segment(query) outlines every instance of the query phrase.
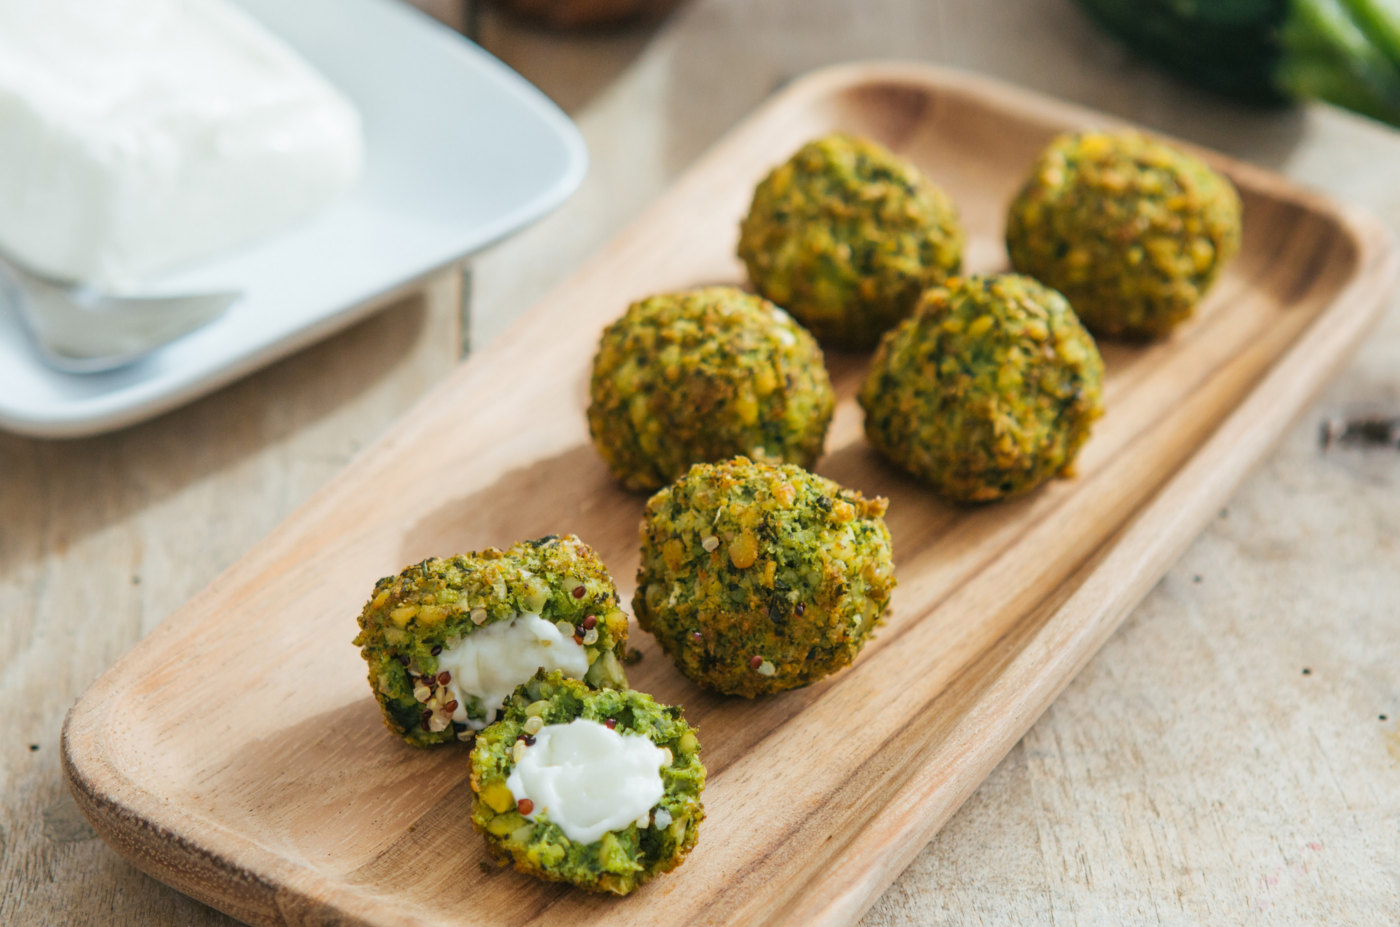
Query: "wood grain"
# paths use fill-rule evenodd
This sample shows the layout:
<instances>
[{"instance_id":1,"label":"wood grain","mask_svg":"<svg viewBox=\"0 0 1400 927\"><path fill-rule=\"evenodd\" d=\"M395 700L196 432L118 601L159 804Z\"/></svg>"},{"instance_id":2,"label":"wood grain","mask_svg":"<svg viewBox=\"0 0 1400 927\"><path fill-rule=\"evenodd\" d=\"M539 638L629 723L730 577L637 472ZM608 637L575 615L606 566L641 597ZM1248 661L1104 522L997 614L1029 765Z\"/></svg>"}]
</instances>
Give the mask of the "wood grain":
<instances>
[{"instance_id":1,"label":"wood grain","mask_svg":"<svg viewBox=\"0 0 1400 927\"><path fill-rule=\"evenodd\" d=\"M118 851L173 885L253 923L447 924L467 909L483 923L586 923L606 912L615 923L843 923L857 917L1013 744L1156 579L1362 335L1394 273L1394 254L1379 227L1252 167L1221 161L1245 194L1245 250L1195 323L1165 345L1108 351L1107 414L1081 460L1081 476L1000 508L950 509L881 465L862 443L851 397L861 372L858 358L832 359L841 402L822 472L867 491L887 494L901 580L891 621L852 668L815 687L755 703L733 703L694 691L649 644L633 684L683 704L700 729L711 776L701 847L683 869L621 903L589 898L508 875L480 876L481 847L466 825L463 751L411 752L381 731L350 640L360 602L374 578L417 558L572 529L598 548L629 596L640 500L617 491L588 445L580 409L595 333L630 299L658 289L736 278L732 231L754 180L806 137L837 127L871 134L917 161L957 199L970 230L972 269L999 268L1000 210L1033 154L1053 131L1101 117L962 76L907 67L829 71L792 87L710 154L648 213L481 358L466 365L367 455L105 675L70 713L64 766L81 808ZM230 693L213 714L195 692Z\"/></svg>"},{"instance_id":2,"label":"wood grain","mask_svg":"<svg viewBox=\"0 0 1400 927\"><path fill-rule=\"evenodd\" d=\"M45 441L0 434L0 699L9 734L0 769L0 924L45 927L82 924L231 924L231 920L161 885L133 868L104 845L75 806L62 778L59 747L62 718L82 691L121 654L222 571L335 474L456 365L461 298L460 275L453 269L365 322L185 408L120 432L81 440Z\"/></svg>"}]
</instances>

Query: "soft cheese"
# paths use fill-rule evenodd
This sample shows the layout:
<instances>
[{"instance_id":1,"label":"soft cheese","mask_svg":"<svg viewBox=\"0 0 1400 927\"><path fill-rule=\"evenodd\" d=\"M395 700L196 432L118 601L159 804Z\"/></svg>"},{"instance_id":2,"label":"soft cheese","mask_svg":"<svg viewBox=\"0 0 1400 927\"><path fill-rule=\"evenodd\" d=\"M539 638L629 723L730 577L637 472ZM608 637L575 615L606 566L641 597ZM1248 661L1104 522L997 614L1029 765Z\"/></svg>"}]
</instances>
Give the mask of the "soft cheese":
<instances>
[{"instance_id":1,"label":"soft cheese","mask_svg":"<svg viewBox=\"0 0 1400 927\"><path fill-rule=\"evenodd\" d=\"M580 718L565 724L546 725L535 734L510 773L506 785L517 802L528 799L533 807L524 817L533 821L543 814L576 843L587 844L599 840L606 832L623 830L635 822L640 828L649 826L651 809L665 795L661 771L671 762L670 754L641 734L621 734L597 722Z\"/></svg>"},{"instance_id":2,"label":"soft cheese","mask_svg":"<svg viewBox=\"0 0 1400 927\"><path fill-rule=\"evenodd\" d=\"M302 220L347 191L361 170L364 147L359 117L350 103L288 47L239 10L219 0L0 0L0 249L37 271L56 277L120 286L180 263L245 243Z\"/></svg>"},{"instance_id":3,"label":"soft cheese","mask_svg":"<svg viewBox=\"0 0 1400 927\"><path fill-rule=\"evenodd\" d=\"M555 625L536 614L523 614L512 619L484 626L444 648L437 658L437 668L449 674L448 686L458 704L451 719L479 731L489 723L516 687L526 682L540 669L561 671L572 678L581 679L589 670L589 662L584 648ZM485 711L485 719L472 719L467 712L468 700L477 700Z\"/></svg>"}]
</instances>

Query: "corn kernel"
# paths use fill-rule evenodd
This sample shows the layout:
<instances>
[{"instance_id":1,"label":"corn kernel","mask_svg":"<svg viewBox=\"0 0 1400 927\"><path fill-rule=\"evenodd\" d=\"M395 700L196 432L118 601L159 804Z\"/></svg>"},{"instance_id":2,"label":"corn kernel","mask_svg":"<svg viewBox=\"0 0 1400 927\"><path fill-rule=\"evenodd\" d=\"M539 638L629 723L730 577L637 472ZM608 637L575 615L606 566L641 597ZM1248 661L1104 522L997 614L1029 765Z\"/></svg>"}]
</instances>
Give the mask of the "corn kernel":
<instances>
[{"instance_id":1,"label":"corn kernel","mask_svg":"<svg viewBox=\"0 0 1400 927\"><path fill-rule=\"evenodd\" d=\"M743 569L750 567L756 562L758 550L757 540L752 533L745 531L731 541L728 550L731 562L736 568Z\"/></svg>"},{"instance_id":2,"label":"corn kernel","mask_svg":"<svg viewBox=\"0 0 1400 927\"><path fill-rule=\"evenodd\" d=\"M489 807L498 814L503 814L515 806L515 797L503 782L493 782L485 787L480 794L481 800Z\"/></svg>"}]
</instances>

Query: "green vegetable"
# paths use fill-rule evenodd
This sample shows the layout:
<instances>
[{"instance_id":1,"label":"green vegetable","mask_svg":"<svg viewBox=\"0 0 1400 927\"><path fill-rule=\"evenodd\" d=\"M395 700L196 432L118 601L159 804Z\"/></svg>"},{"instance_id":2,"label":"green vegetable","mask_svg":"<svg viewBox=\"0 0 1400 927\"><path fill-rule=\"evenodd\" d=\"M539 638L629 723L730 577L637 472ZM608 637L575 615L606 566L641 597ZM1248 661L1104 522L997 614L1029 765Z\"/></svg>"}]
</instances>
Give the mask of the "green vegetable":
<instances>
[{"instance_id":1,"label":"green vegetable","mask_svg":"<svg viewBox=\"0 0 1400 927\"><path fill-rule=\"evenodd\" d=\"M1080 4L1104 26L1143 55L1201 85L1241 98L1261 102L1312 98L1325 100L1400 126L1400 4L1393 0L1079 0Z\"/></svg>"},{"instance_id":2,"label":"green vegetable","mask_svg":"<svg viewBox=\"0 0 1400 927\"><path fill-rule=\"evenodd\" d=\"M1013 268L1062 293L1086 327L1099 336L1138 338L1161 337L1189 317L1241 244L1241 202L1231 183L1194 157L1135 131L1071 133L1057 138L1042 152L1008 212L1006 240Z\"/></svg>"},{"instance_id":3,"label":"green vegetable","mask_svg":"<svg viewBox=\"0 0 1400 927\"><path fill-rule=\"evenodd\" d=\"M914 166L872 140L834 134L808 143L786 162L773 169L755 190L749 213L741 222L738 252L758 293L792 313L823 344L854 349L873 348L882 334L912 311L924 289L940 284L960 269L965 236L950 198Z\"/></svg>"},{"instance_id":4,"label":"green vegetable","mask_svg":"<svg viewBox=\"0 0 1400 927\"><path fill-rule=\"evenodd\" d=\"M730 286L713 286L685 292L657 294L634 304L604 332L593 366L588 413L590 435L615 476L629 489L655 490L686 473L692 463L725 459L738 454L810 466L820 455L836 401L817 341L780 308L762 298Z\"/></svg>"},{"instance_id":5,"label":"green vegetable","mask_svg":"<svg viewBox=\"0 0 1400 927\"><path fill-rule=\"evenodd\" d=\"M888 501L864 496L792 464L772 465L737 457L729 461L695 465L684 477L650 498L643 518L641 559L633 608L639 625L654 636L684 675L708 689L749 698L807 685L851 663L883 616L895 583L890 534L882 518Z\"/></svg>"},{"instance_id":6,"label":"green vegetable","mask_svg":"<svg viewBox=\"0 0 1400 927\"><path fill-rule=\"evenodd\" d=\"M1103 364L1097 346L1062 295L1026 276L1007 274L950 279L946 288L928 290L914 314L884 336L859 396L869 441L882 455L950 500L961 502L989 502L1024 494L1053 477L1067 475L1095 420L1102 415Z\"/></svg>"},{"instance_id":7,"label":"green vegetable","mask_svg":"<svg viewBox=\"0 0 1400 927\"><path fill-rule=\"evenodd\" d=\"M599 555L574 535L550 536L518 543L504 552L495 548L442 559L428 558L378 582L358 619L360 631L354 641L368 665L368 680L389 729L416 748L467 740L493 718L497 705L484 705L478 695L459 688L459 681L440 677L439 656L475 632L530 614L574 630L589 664L584 681L593 686L620 688L627 685L620 658L626 653L627 618L618 606L618 593Z\"/></svg>"},{"instance_id":8,"label":"green vegetable","mask_svg":"<svg viewBox=\"0 0 1400 927\"><path fill-rule=\"evenodd\" d=\"M470 785L475 797L471 822L487 841L489 851L499 861L540 879L571 883L589 891L625 895L656 876L678 867L695 844L704 812L701 797L706 775L696 731L685 721L680 707L657 704L650 695L626 689L592 691L583 683L541 670L509 697L502 719L477 735L471 757ZM644 819L606 833L587 845L573 840L548 815L548 807L537 809L519 802L507 782L522 752L534 746L533 734L550 725L564 725L580 719L610 726L623 736L640 735L671 752L670 764L659 770L665 793ZM572 766L571 777L587 782L610 773L605 763L602 767Z\"/></svg>"}]
</instances>

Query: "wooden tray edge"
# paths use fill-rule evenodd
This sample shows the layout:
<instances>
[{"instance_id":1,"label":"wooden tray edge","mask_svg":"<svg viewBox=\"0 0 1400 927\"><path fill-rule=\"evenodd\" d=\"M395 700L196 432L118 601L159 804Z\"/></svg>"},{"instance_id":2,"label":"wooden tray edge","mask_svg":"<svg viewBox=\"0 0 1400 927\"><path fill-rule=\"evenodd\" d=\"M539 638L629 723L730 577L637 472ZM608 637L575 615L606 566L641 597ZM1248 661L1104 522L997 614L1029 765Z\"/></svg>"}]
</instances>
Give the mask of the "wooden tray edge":
<instances>
[{"instance_id":1,"label":"wooden tray edge","mask_svg":"<svg viewBox=\"0 0 1400 927\"><path fill-rule=\"evenodd\" d=\"M913 812L924 794L916 777L904 786L907 796L888 802L901 810L868 828L851 845L850 852L861 853L865 844L900 847L899 854L879 853L886 865L869 869L865 878L826 899L813 898L790 913L785 922L794 925L853 924L912 861L1098 651L1127 616L1140 603L1348 360L1384 311L1400 271L1400 249L1390 230L1361 209L1329 203L1327 209L1358 248L1356 275L1190 458L1070 580L1079 586L1000 675L985 699L955 727L950 737L976 771L963 776L953 801L929 802L928 818ZM989 738L1007 716L1017 719ZM999 703L995 718L985 704ZM1170 531L1157 530L1161 521L1171 524Z\"/></svg>"},{"instance_id":2,"label":"wooden tray edge","mask_svg":"<svg viewBox=\"0 0 1400 927\"><path fill-rule=\"evenodd\" d=\"M810 899L787 919L794 924L842 924L855 921L910 862L1021 737L1161 576L1352 352L1378 315L1400 268L1394 237L1379 221L1360 210L1335 203L1268 170L1207 151L1210 161L1333 218L1357 248L1357 272L1335 299L1186 464L1105 547L1115 548L1104 564L1125 561L1135 579L1130 591L1104 601L1094 622L1076 629L1063 627L1073 606L1083 603L1093 582L1083 585L1036 636L1037 647L1028 647L1003 674L1025 676L1006 703L1015 707L1017 722L990 740L977 712L953 730L976 761L977 777L966 776L954 801L942 803L928 822L916 823L906 814L894 838L902 848L837 895ZM180 811L181 827L155 828L146 818L172 812L163 800L126 776L102 744L101 735L127 679L175 628L169 618L92 683L65 717L61 743L63 776L81 811L106 842L137 868L203 902L251 924L367 923L336 903L359 891L343 887L336 901L318 899L305 889L308 873L229 830ZM636 239L649 221L737 143L745 128L802 99L873 81L896 81L961 91L1050 115L1065 123L1124 124L1124 120L979 75L918 62L847 63L811 72L766 101L700 157L672 186L607 244L598 255ZM1250 439L1249 462L1205 471L1210 478L1191 488L1182 477L1202 469L1206 458L1230 462L1220 450L1237 427ZM1133 534L1144 513L1162 508L1175 514L1173 533L1143 540ZM430 414L437 395L454 384L455 377L434 388L401 421L396 431L409 431L418 419ZM393 435L378 439L345 468L359 471L393 450ZM197 611L199 602L238 571L252 551L171 616ZM543 309L598 263L591 257L536 305ZM302 522L323 502L337 477L285 520ZM499 344L513 342L539 311L535 308L512 325ZM1324 366L1305 363L1320 346L1332 351L1334 362ZM204 829L209 849L180 836L181 829ZM276 546L285 532L278 527L253 550ZM1275 403L1291 412L1258 415ZM215 880L232 890L218 894L207 887ZM1325 323L1341 315L1346 323L1328 331ZM1296 377L1292 365L1305 364L1307 377ZM1066 649L1054 654L1050 642L1062 640ZM1260 400L1270 387L1275 390L1269 404Z\"/></svg>"}]
</instances>

